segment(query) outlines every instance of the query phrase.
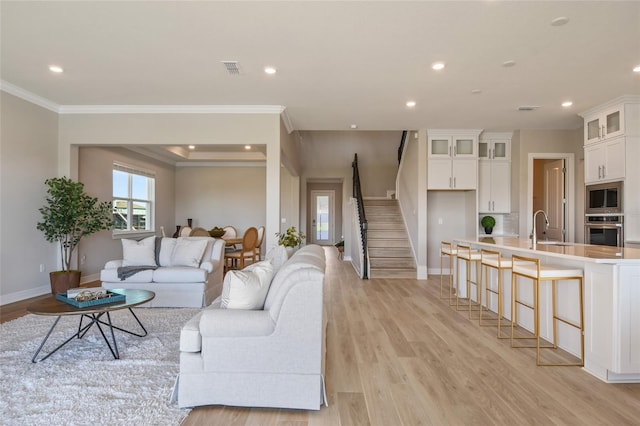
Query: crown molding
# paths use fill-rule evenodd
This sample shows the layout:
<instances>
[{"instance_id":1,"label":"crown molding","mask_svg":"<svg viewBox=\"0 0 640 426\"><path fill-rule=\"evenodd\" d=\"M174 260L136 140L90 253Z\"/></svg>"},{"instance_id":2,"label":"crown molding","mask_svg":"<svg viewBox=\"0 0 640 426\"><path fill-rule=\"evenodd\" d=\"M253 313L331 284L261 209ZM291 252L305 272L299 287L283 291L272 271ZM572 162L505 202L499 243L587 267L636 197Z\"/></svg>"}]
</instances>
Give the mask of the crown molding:
<instances>
[{"instance_id":1,"label":"crown molding","mask_svg":"<svg viewBox=\"0 0 640 426\"><path fill-rule=\"evenodd\" d=\"M176 162L175 166L178 167L249 167L253 168L262 167L266 167L266 161L236 161L220 162L210 161L208 162Z\"/></svg>"},{"instance_id":2,"label":"crown molding","mask_svg":"<svg viewBox=\"0 0 640 426\"><path fill-rule=\"evenodd\" d=\"M591 108L588 110L578 114L580 117L585 118L595 113L599 113L603 110L618 106L619 104L636 103L640 103L640 95L623 95L607 102L603 103Z\"/></svg>"},{"instance_id":3,"label":"crown molding","mask_svg":"<svg viewBox=\"0 0 640 426\"><path fill-rule=\"evenodd\" d=\"M54 112L59 113L60 111L60 105L50 100L35 94L15 85L4 80L0 80L0 90L22 99L33 104L37 105Z\"/></svg>"},{"instance_id":4,"label":"crown molding","mask_svg":"<svg viewBox=\"0 0 640 426\"><path fill-rule=\"evenodd\" d=\"M295 130L295 129L293 125L286 109L287 108L283 108L283 110L280 115L284 125L289 135L290 134Z\"/></svg>"},{"instance_id":5,"label":"crown molding","mask_svg":"<svg viewBox=\"0 0 640 426\"><path fill-rule=\"evenodd\" d=\"M161 114L210 114L214 113L219 114L281 114L285 108L278 105L61 105L59 109L59 114L152 114L156 113Z\"/></svg>"}]
</instances>

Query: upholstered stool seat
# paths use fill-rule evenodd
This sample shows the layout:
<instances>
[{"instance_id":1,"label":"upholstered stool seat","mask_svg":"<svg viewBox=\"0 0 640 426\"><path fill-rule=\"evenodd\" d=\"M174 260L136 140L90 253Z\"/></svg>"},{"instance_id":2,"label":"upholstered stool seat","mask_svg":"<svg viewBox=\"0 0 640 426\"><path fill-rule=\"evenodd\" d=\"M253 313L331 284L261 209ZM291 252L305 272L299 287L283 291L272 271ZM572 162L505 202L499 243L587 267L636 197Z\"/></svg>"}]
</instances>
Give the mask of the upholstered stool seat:
<instances>
[{"instance_id":1,"label":"upholstered stool seat","mask_svg":"<svg viewBox=\"0 0 640 426\"><path fill-rule=\"evenodd\" d=\"M449 272L448 276L449 286L449 294L447 298L449 299L449 304L452 305L453 303L453 260L457 255L457 249L452 247L452 243L443 241L442 240L440 250L440 298L444 298L443 293L443 260L446 255L449 259Z\"/></svg>"},{"instance_id":2,"label":"upholstered stool seat","mask_svg":"<svg viewBox=\"0 0 640 426\"><path fill-rule=\"evenodd\" d=\"M580 269L557 265L541 265L540 259L512 255L512 318L511 347L536 347L536 364L540 366L584 366L584 314L582 281L584 272ZM557 349L557 325L558 321L579 330L581 345L580 362L549 363L541 361L541 349L549 348ZM579 319L578 323L567 320L559 316L557 312L557 296L556 291L557 281L570 280L578 282L579 290ZM552 337L553 342L551 346L541 346L540 326L541 322L539 309L540 297L540 281L552 281ZM516 308L518 304L532 309L534 313L534 335L532 339L536 339L536 346L514 346L514 339L527 339L522 337L518 338L514 337L514 326L517 322L517 313ZM529 278L533 283L533 305L529 305L519 300L517 294L517 287L518 277Z\"/></svg>"},{"instance_id":3,"label":"upholstered stool seat","mask_svg":"<svg viewBox=\"0 0 640 426\"><path fill-rule=\"evenodd\" d=\"M481 273L483 269L485 273L484 278L481 282L481 287L479 299L480 305L479 326L494 325L495 324L482 324L483 320L488 320L483 316L482 293L483 295L482 286L484 286L484 294L486 298L487 310L490 306L489 296L491 292L497 296L497 319L497 337L500 339L507 339L511 337L502 335L501 330L503 315L503 271L512 268L512 259L502 257L499 251L485 249L481 249ZM495 269L497 272L497 289L493 290L490 286L489 277L489 269Z\"/></svg>"}]
</instances>

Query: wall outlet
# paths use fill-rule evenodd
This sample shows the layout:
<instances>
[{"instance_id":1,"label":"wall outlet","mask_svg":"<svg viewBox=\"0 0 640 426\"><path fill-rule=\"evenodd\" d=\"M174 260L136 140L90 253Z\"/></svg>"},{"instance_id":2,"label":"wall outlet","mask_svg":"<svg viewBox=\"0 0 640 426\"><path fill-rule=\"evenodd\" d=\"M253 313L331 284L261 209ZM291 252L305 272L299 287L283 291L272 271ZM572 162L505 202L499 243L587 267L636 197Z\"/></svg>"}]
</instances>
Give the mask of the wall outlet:
<instances>
[{"instance_id":1,"label":"wall outlet","mask_svg":"<svg viewBox=\"0 0 640 426\"><path fill-rule=\"evenodd\" d=\"M444 218L440 217L438 219L438 224L441 225L443 224L443 219Z\"/></svg>"},{"instance_id":2,"label":"wall outlet","mask_svg":"<svg viewBox=\"0 0 640 426\"><path fill-rule=\"evenodd\" d=\"M287 222L286 218L281 218L281 223L283 223L283 224Z\"/></svg>"},{"instance_id":3,"label":"wall outlet","mask_svg":"<svg viewBox=\"0 0 640 426\"><path fill-rule=\"evenodd\" d=\"M83 255L81 258L81 265L84 265L86 262L86 255Z\"/></svg>"},{"instance_id":4,"label":"wall outlet","mask_svg":"<svg viewBox=\"0 0 640 426\"><path fill-rule=\"evenodd\" d=\"M45 272L45 264L40 264L39 267L39 271L42 272L40 273Z\"/></svg>"}]
</instances>

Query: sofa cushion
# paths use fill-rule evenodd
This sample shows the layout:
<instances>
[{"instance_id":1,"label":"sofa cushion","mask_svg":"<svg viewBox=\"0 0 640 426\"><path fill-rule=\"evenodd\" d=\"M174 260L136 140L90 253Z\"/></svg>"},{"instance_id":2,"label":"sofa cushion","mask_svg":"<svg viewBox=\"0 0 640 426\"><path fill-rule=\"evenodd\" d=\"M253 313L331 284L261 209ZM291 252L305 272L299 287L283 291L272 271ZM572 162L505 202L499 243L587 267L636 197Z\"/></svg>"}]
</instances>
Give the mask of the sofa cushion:
<instances>
[{"instance_id":1,"label":"sofa cushion","mask_svg":"<svg viewBox=\"0 0 640 426\"><path fill-rule=\"evenodd\" d=\"M265 260L270 260L273 266L274 270L274 274L276 274L280 268L288 259L288 255L285 246L277 245L268 251L265 256Z\"/></svg>"},{"instance_id":2,"label":"sofa cushion","mask_svg":"<svg viewBox=\"0 0 640 426\"><path fill-rule=\"evenodd\" d=\"M201 352L201 337L199 323L200 325L200 319L204 311L201 311L193 317L182 327L180 335L180 351L185 352Z\"/></svg>"},{"instance_id":3,"label":"sofa cushion","mask_svg":"<svg viewBox=\"0 0 640 426\"><path fill-rule=\"evenodd\" d=\"M184 238L179 238L176 243L173 253L171 262L171 266L188 266L198 268L204 253L207 243L207 239L192 240Z\"/></svg>"},{"instance_id":4,"label":"sofa cushion","mask_svg":"<svg viewBox=\"0 0 640 426\"><path fill-rule=\"evenodd\" d=\"M223 284L221 308L232 309L242 309L251 310L263 308L265 300L273 274L273 267L270 261L262 261L251 265L241 271L229 271L224 279Z\"/></svg>"},{"instance_id":5,"label":"sofa cushion","mask_svg":"<svg viewBox=\"0 0 640 426\"><path fill-rule=\"evenodd\" d=\"M157 283L181 283L202 282L206 281L207 275L207 271L203 269L191 267L179 266L175 266L173 267L162 267L153 271L153 281Z\"/></svg>"},{"instance_id":6,"label":"sofa cushion","mask_svg":"<svg viewBox=\"0 0 640 426\"><path fill-rule=\"evenodd\" d=\"M154 270L146 270L140 271L128 277L124 280L118 279L117 267L112 269L102 269L100 276L100 280L103 282L114 282L131 283L147 283L152 282Z\"/></svg>"},{"instance_id":7,"label":"sofa cushion","mask_svg":"<svg viewBox=\"0 0 640 426\"><path fill-rule=\"evenodd\" d=\"M139 241L127 239L122 239L123 257L123 261L122 266L157 266L155 258L155 236L150 236L152 237L145 238Z\"/></svg>"},{"instance_id":8,"label":"sofa cushion","mask_svg":"<svg viewBox=\"0 0 640 426\"><path fill-rule=\"evenodd\" d=\"M171 261L173 253L177 241L175 238L165 237L161 239L161 246L159 256L159 265L164 267L171 266Z\"/></svg>"}]
</instances>

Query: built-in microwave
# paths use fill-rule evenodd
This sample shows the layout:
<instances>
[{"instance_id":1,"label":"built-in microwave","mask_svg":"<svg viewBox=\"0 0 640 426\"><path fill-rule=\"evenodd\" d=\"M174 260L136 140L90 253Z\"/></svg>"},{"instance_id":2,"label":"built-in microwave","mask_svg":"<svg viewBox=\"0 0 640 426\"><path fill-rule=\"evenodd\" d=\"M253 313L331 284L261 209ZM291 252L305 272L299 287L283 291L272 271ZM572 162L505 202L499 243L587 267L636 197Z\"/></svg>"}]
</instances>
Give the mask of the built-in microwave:
<instances>
[{"instance_id":1,"label":"built-in microwave","mask_svg":"<svg viewBox=\"0 0 640 426\"><path fill-rule=\"evenodd\" d=\"M623 213L623 207L622 203L623 195L622 181L600 184L586 186L585 201L585 214L590 215L615 214L619 214Z\"/></svg>"}]
</instances>

